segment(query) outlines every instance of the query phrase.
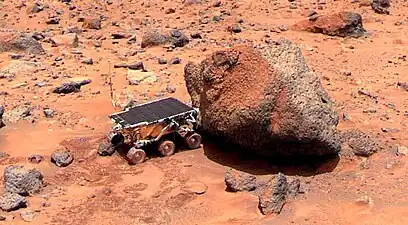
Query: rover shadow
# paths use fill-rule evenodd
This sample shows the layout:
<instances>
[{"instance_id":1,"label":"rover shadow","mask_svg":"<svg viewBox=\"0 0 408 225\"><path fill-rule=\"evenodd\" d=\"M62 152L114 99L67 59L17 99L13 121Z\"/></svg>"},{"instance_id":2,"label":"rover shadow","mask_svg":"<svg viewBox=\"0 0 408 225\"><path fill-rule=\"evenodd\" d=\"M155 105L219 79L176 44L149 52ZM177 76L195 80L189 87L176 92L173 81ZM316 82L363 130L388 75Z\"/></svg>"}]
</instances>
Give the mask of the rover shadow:
<instances>
[{"instance_id":1,"label":"rover shadow","mask_svg":"<svg viewBox=\"0 0 408 225\"><path fill-rule=\"evenodd\" d=\"M290 157L286 156L281 156L267 157L254 154L230 143L208 135L203 135L203 145L204 153L208 159L225 166L255 175L266 175L275 174L280 172L286 175L294 176L294 175L307 177L330 172L336 168L340 159L338 155L324 156L294 156Z\"/></svg>"}]
</instances>

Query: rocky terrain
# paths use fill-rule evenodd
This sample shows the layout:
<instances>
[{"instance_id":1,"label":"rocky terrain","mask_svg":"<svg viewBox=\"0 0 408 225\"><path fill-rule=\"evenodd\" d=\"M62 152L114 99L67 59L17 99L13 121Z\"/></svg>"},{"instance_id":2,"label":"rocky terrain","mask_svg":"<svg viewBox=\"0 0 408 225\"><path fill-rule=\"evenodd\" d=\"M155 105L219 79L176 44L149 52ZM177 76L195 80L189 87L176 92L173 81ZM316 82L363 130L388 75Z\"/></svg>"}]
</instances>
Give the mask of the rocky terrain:
<instances>
[{"instance_id":1,"label":"rocky terrain","mask_svg":"<svg viewBox=\"0 0 408 225\"><path fill-rule=\"evenodd\" d=\"M0 168L2 172L0 190L0 224L164 224L307 224L407 224L408 196L406 191L408 146L406 131L408 112L407 40L408 2L380 0L234 1L179 0L175 1L133 0L79 1L75 0L43 1L0 1ZM98 156L98 147L111 127L108 115L129 106L172 95L204 110L204 128L218 137L205 135L201 149L187 151L182 149L173 156L160 158L152 153L144 164L130 165L118 153L108 157ZM320 150L307 152L305 148L281 146L270 148L269 138L276 140L302 140L304 144L316 143ZM271 152L289 154L265 157L260 147L266 147ZM300 152L302 156L289 156Z\"/></svg>"}]
</instances>

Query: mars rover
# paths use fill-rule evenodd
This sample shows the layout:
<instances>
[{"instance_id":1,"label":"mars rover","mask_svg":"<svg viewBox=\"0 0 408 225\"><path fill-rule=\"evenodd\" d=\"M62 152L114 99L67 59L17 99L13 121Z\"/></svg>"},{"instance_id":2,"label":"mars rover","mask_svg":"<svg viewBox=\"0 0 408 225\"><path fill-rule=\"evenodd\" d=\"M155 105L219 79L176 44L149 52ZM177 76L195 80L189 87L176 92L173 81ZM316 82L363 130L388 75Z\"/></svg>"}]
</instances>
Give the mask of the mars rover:
<instances>
[{"instance_id":1,"label":"mars rover","mask_svg":"<svg viewBox=\"0 0 408 225\"><path fill-rule=\"evenodd\" d=\"M153 101L132 107L120 112L109 115L109 117L115 124L112 131L107 134L108 141L100 144L98 151L100 155L110 155L114 153L116 149L125 144L131 148L126 153L127 160L132 164L138 164L144 162L146 158L146 150L149 145L157 144L156 150L163 156L169 156L175 154L176 146L174 141L177 135L183 139L186 146L190 149L199 148L201 143L201 136L195 132L197 125L198 110L189 106L174 98L170 97Z\"/></svg>"}]
</instances>

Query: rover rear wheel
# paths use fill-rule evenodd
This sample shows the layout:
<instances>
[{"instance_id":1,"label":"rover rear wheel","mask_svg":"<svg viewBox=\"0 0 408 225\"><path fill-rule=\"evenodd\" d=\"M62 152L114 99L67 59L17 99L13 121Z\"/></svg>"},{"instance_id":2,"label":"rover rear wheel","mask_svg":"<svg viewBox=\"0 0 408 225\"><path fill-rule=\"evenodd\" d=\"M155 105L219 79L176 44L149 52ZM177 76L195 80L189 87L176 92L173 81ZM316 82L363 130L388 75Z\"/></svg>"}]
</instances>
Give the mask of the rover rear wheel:
<instances>
[{"instance_id":1,"label":"rover rear wheel","mask_svg":"<svg viewBox=\"0 0 408 225\"><path fill-rule=\"evenodd\" d=\"M169 156L174 154L175 152L175 146L174 142L173 142L169 140L165 140L161 142L158 147L158 150L162 156Z\"/></svg>"},{"instance_id":2,"label":"rover rear wheel","mask_svg":"<svg viewBox=\"0 0 408 225\"><path fill-rule=\"evenodd\" d=\"M186 135L185 142L188 148L193 149L199 148L201 144L202 139L201 135L200 135L197 133L193 133L191 134L187 136Z\"/></svg>"},{"instance_id":3,"label":"rover rear wheel","mask_svg":"<svg viewBox=\"0 0 408 225\"><path fill-rule=\"evenodd\" d=\"M111 143L107 141L104 141L99 144L98 149L97 151L100 156L110 156L115 152L115 148Z\"/></svg>"},{"instance_id":4,"label":"rover rear wheel","mask_svg":"<svg viewBox=\"0 0 408 225\"><path fill-rule=\"evenodd\" d=\"M135 149L137 148L132 147L128 152L126 156L127 156L127 158L131 164L139 164L144 162L146 158L146 154L144 150L140 149Z\"/></svg>"}]
</instances>

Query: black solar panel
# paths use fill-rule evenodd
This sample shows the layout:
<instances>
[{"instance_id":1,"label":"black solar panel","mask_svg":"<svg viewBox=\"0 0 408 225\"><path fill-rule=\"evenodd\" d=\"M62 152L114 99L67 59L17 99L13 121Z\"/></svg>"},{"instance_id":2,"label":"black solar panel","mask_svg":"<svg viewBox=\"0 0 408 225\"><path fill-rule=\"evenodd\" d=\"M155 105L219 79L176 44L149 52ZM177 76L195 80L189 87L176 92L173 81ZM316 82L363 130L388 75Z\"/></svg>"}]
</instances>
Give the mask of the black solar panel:
<instances>
[{"instance_id":1,"label":"black solar panel","mask_svg":"<svg viewBox=\"0 0 408 225\"><path fill-rule=\"evenodd\" d=\"M127 111L118 114L114 114L109 117L115 120L115 121L123 126L129 125L133 125L138 123L145 122L151 123L161 119L167 118L193 110L193 108L188 106L180 101L174 98L167 98L148 103L131 108Z\"/></svg>"}]
</instances>

